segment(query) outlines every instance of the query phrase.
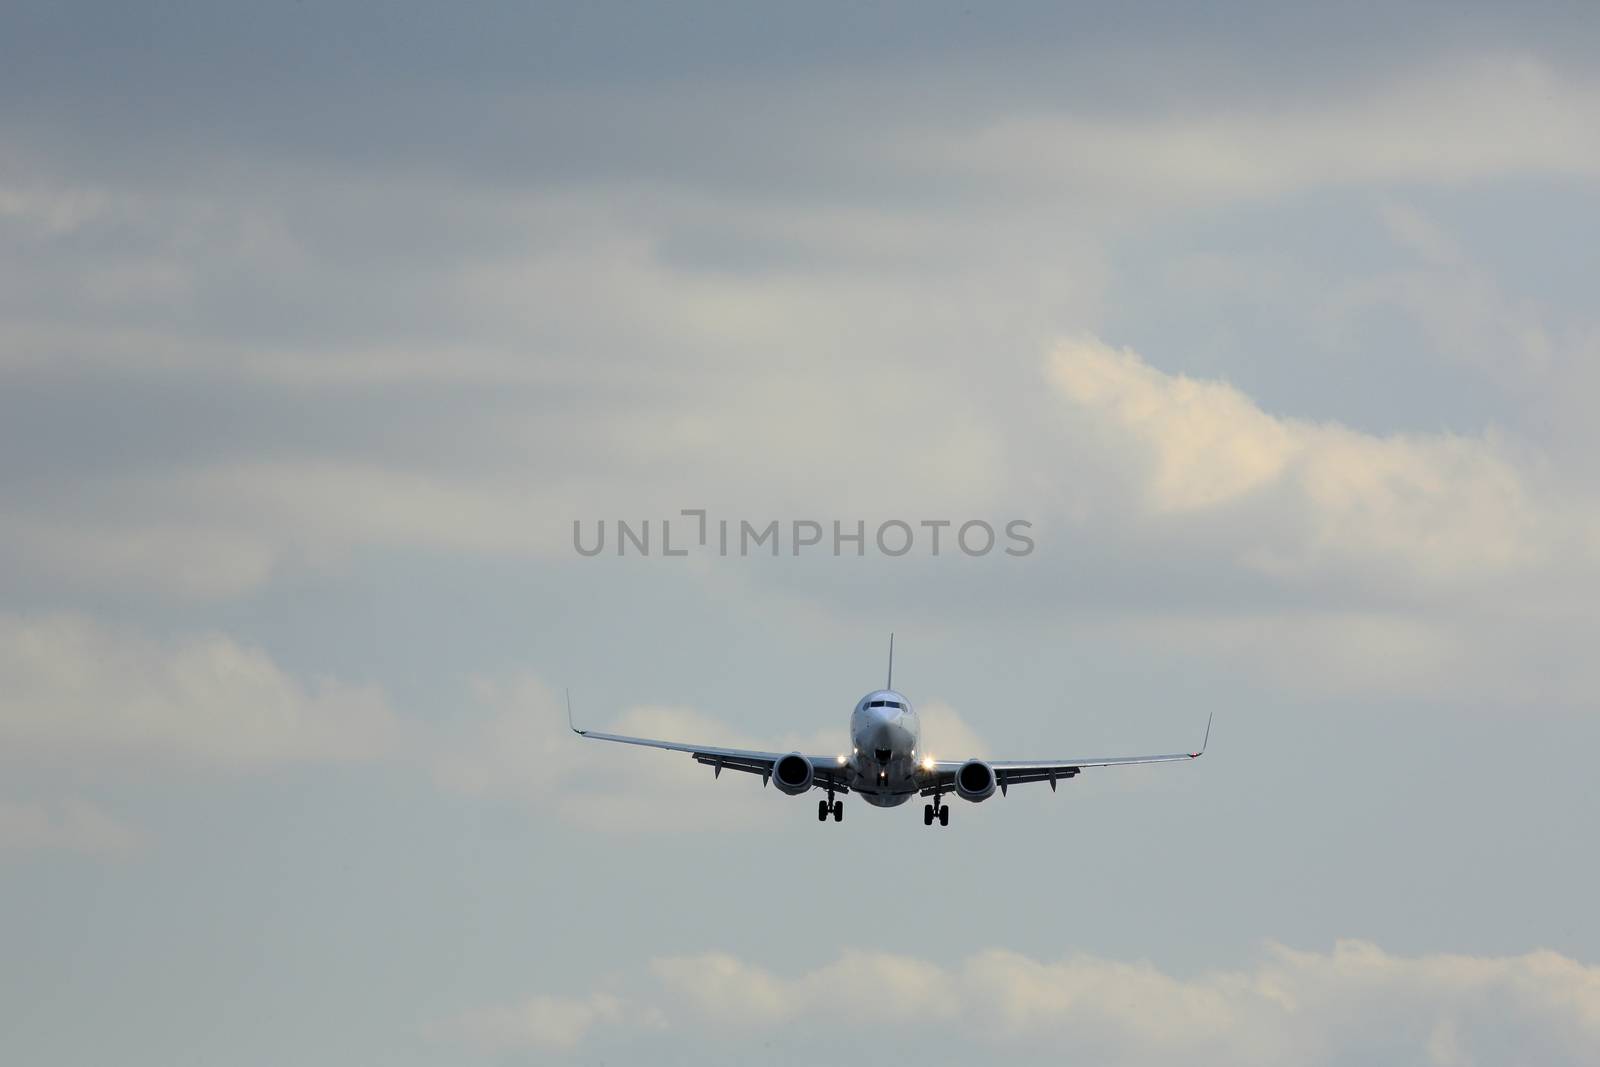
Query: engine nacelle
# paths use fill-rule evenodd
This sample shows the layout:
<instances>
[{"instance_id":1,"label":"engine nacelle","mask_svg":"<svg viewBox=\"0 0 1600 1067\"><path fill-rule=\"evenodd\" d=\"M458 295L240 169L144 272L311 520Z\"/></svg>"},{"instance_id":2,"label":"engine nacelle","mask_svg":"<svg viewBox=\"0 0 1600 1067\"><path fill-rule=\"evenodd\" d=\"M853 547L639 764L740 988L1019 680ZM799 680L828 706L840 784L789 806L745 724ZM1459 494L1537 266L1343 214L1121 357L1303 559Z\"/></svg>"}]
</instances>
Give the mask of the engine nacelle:
<instances>
[{"instance_id":1,"label":"engine nacelle","mask_svg":"<svg viewBox=\"0 0 1600 1067\"><path fill-rule=\"evenodd\" d=\"M772 780L777 789L787 795L799 795L811 789L814 777L813 767L810 761L798 753L791 753L778 759L773 768Z\"/></svg>"},{"instance_id":2,"label":"engine nacelle","mask_svg":"<svg viewBox=\"0 0 1600 1067\"><path fill-rule=\"evenodd\" d=\"M989 798L996 790L997 780L994 770L986 763L977 759L971 759L961 765L955 775L955 788L958 795L971 802L980 802Z\"/></svg>"}]
</instances>

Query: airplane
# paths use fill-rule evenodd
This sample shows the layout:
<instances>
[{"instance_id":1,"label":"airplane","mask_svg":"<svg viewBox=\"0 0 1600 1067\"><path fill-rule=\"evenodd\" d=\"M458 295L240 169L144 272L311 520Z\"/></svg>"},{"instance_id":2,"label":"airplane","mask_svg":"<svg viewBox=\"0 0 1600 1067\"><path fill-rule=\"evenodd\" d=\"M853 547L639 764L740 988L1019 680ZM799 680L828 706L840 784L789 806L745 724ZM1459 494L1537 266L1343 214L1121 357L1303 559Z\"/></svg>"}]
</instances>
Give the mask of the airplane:
<instances>
[{"instance_id":1,"label":"airplane","mask_svg":"<svg viewBox=\"0 0 1600 1067\"><path fill-rule=\"evenodd\" d=\"M856 704L850 719L851 752L847 755L813 755L724 748L612 734L577 728L572 718L570 691L566 694L570 728L580 737L689 753L695 761L712 767L717 778L725 768L759 775L786 795L797 796L816 788L826 790L827 798L818 802L818 821L843 821L843 803L835 794L855 792L870 805L883 808L896 807L918 796L932 798L924 807L924 825L949 826L950 808L942 799L950 792L971 803L983 802L998 790L1004 797L1012 785L1048 781L1054 792L1060 780L1073 778L1086 768L1187 761L1201 757L1209 741L1210 717L1201 749L1191 752L1143 756L1033 761L937 760L921 748L920 721L910 701L892 686L893 638L890 634L888 675L885 688L867 693Z\"/></svg>"}]
</instances>

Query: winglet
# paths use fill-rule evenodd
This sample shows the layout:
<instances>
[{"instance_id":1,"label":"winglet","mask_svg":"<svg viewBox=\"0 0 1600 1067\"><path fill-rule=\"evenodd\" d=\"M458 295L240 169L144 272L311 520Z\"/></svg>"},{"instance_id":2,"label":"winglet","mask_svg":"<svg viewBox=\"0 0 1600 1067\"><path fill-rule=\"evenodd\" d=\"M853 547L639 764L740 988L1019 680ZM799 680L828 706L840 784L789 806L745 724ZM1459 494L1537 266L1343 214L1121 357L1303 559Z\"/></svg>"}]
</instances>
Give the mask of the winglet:
<instances>
[{"instance_id":1,"label":"winglet","mask_svg":"<svg viewBox=\"0 0 1600 1067\"><path fill-rule=\"evenodd\" d=\"M581 736L586 735L587 731L577 728L574 722L570 697L570 689L566 689L566 700L569 722L569 726L573 731Z\"/></svg>"},{"instance_id":2,"label":"winglet","mask_svg":"<svg viewBox=\"0 0 1600 1067\"><path fill-rule=\"evenodd\" d=\"M1191 758L1197 758L1204 754L1209 740L1209 733L1212 722L1212 715L1208 715L1208 721L1202 746L1200 750L1189 754Z\"/></svg>"}]
</instances>

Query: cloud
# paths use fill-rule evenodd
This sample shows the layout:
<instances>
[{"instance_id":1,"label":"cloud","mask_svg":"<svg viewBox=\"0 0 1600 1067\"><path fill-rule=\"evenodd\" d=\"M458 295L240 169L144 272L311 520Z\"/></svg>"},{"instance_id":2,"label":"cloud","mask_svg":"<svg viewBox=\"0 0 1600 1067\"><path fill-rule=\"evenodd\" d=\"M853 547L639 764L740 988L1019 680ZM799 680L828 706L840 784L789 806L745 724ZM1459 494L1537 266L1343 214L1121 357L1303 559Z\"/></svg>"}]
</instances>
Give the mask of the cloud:
<instances>
[{"instance_id":1,"label":"cloud","mask_svg":"<svg viewBox=\"0 0 1600 1067\"><path fill-rule=\"evenodd\" d=\"M892 952L850 951L815 969L785 975L725 953L656 958L631 984L625 1016L649 1019L664 1048L676 1037L697 1040L709 1030L739 1041L761 1036L775 1044L822 1032L841 1042L899 1033L913 1051L925 1046L949 1061L979 1048L1137 1067L1172 1062L1333 1065L1412 1062L1446 1065L1510 1062L1577 1065L1600 1056L1600 970L1547 950L1503 958L1454 955L1397 956L1367 942L1341 941L1329 952L1306 952L1270 944L1250 966L1183 976L1150 964L1079 955L1052 962L1001 949L979 952L951 966ZM584 1006L581 996L563 1002Z\"/></svg>"},{"instance_id":2,"label":"cloud","mask_svg":"<svg viewBox=\"0 0 1600 1067\"><path fill-rule=\"evenodd\" d=\"M1584 609L1600 557L1600 508L1527 446L1504 434L1366 433L1339 423L1277 416L1229 382L1166 373L1134 352L1086 336L1057 344L1043 360L1048 388L1016 404L1006 398L1038 371L994 375L995 396L975 399L938 449L903 446L917 399L963 384L930 371L924 393L884 389L876 429L852 429L835 397L779 379L752 392L728 374L706 374L717 384L673 395L636 419L632 402L582 397L590 416L529 424L511 408L492 410L456 435L448 458L336 433L351 411L294 401L325 446L277 459L270 438L213 459L185 438L151 463L18 496L0 521L0 554L26 560L33 579L204 598L243 595L286 567L337 572L362 552L399 550L544 562L571 561L571 516L668 515L708 497L737 501L739 515L872 515L883 499L880 479L844 478L866 449L895 488L897 506L930 515L1017 512L1035 522L1041 551L1008 574L961 570L961 562L909 559L863 583L854 571L813 561L718 572L736 585L778 590L826 624L895 588L910 600L970 581L960 618L991 604L1051 616L1094 608L1098 626L1158 628L1181 643L1265 658L1291 682L1323 676L1335 690L1424 691L1445 675L1480 692L1492 670L1499 690L1550 689L1510 652L1572 641L1565 620ZM678 499L680 482L655 476L665 463L696 471L696 500ZM434 411L433 433L461 426L476 405L468 396L460 408ZM775 483L768 473L775 463L809 473ZM660 729L716 727L666 718L656 710ZM557 447L562 431L586 422L571 448ZM559 478L546 465L572 456L573 473ZM368 458L378 444L398 457L383 464ZM541 714L559 724L559 710L540 698ZM1497 596L1492 624L1482 614L1489 593ZM730 414L723 388L745 396Z\"/></svg>"},{"instance_id":3,"label":"cloud","mask_svg":"<svg viewBox=\"0 0 1600 1067\"><path fill-rule=\"evenodd\" d=\"M553 810L582 827L629 832L678 828L725 828L758 825L765 818L750 799L763 792L759 778L732 771L720 777L681 753L584 741L569 731L564 702L540 680L526 675L477 679L470 685L475 716L442 723L401 718L380 689L327 680L307 684L285 672L266 652L213 632L160 642L71 615L0 617L0 763L124 781L183 770L192 773L259 773L283 766L370 763L425 777L450 792ZM806 735L759 737L691 709L642 705L603 724L610 732L729 747L831 755L847 744L839 723ZM119 839L115 825L90 805L71 803L8 809L8 834L17 841L96 843L107 850ZM984 747L950 707L936 704L928 709L929 735L968 755ZM763 795L775 804L792 801L769 787Z\"/></svg>"},{"instance_id":4,"label":"cloud","mask_svg":"<svg viewBox=\"0 0 1600 1067\"><path fill-rule=\"evenodd\" d=\"M1071 554L1059 564L1113 608L1084 624L1212 669L1237 671L1294 693L1399 695L1427 700L1505 701L1547 708L1584 706L1596 675L1582 649L1583 622L1600 579L1600 501L1532 446L1502 433L1367 433L1343 424L1275 415L1228 382L1164 372L1130 350L1085 337L1057 345L1047 364L1059 454L1072 457L1058 494ZM1148 607L1129 610L1128 596L1155 585Z\"/></svg>"},{"instance_id":5,"label":"cloud","mask_svg":"<svg viewBox=\"0 0 1600 1067\"><path fill-rule=\"evenodd\" d=\"M479 679L473 688L480 716L441 738L431 762L435 779L442 787L469 795L508 798L558 812L567 820L590 829L623 832L681 829L714 830L758 826L770 822L764 804L802 805L818 797L786 797L750 774L729 771L714 779L712 771L683 753L579 739L569 731L563 699L537 679L525 676L501 680ZM579 725L608 732L721 747L825 755L843 752L849 743L840 720L807 735L758 736L689 708L655 706L633 707L603 726L579 705ZM924 737L952 752L952 758L984 752L984 745L949 706L933 703L924 714Z\"/></svg>"},{"instance_id":6,"label":"cloud","mask_svg":"<svg viewBox=\"0 0 1600 1067\"><path fill-rule=\"evenodd\" d=\"M64 851L97 856L121 856L133 852L143 844L142 835L92 803L77 798L58 802L22 801L0 801L0 854L10 851Z\"/></svg>"},{"instance_id":7,"label":"cloud","mask_svg":"<svg viewBox=\"0 0 1600 1067\"><path fill-rule=\"evenodd\" d=\"M1550 295L1552 287L1559 292L1560 280L1507 276L1497 271L1495 262L1473 255L1455 233L1412 204L1391 199L1380 203L1379 218L1406 260L1372 275L1353 279L1335 288L1332 302L1340 315L1400 310L1452 367L1464 368L1492 383L1504 402L1505 417L1527 424L1528 431L1557 446L1564 444L1576 460L1571 473L1595 486L1586 458L1594 452L1594 425L1583 399L1593 392L1600 349L1600 334L1589 308L1564 307Z\"/></svg>"},{"instance_id":8,"label":"cloud","mask_svg":"<svg viewBox=\"0 0 1600 1067\"><path fill-rule=\"evenodd\" d=\"M452 1038L487 1052L499 1052L510 1049L567 1050L581 1043L595 1026L620 1024L624 1019L624 1004L616 997L602 992L583 997L532 996L513 1006L483 1009L468 1012L446 1023L428 1028L435 1038Z\"/></svg>"},{"instance_id":9,"label":"cloud","mask_svg":"<svg viewBox=\"0 0 1600 1067\"><path fill-rule=\"evenodd\" d=\"M250 180L160 186L41 158L30 181L6 187L3 215L35 236L0 265L10 295L0 362L17 377L127 374L169 386L194 374L270 428L256 441L214 424L138 467L112 447L65 467L57 490L11 495L0 519L0 560L61 585L225 599L262 588L285 566L336 566L367 548L509 557L564 551L566 520L618 507L674 511L661 469L693 470L699 485L748 508L857 510L886 496L967 506L1024 499L1073 453L1022 417L1034 380L1018 371L1053 332L1098 320L1110 270L1101 244L1118 224L1084 220L1121 194L1147 202L1313 188L1329 182L1454 181L1513 173L1591 173L1600 157L1595 87L1525 55L1452 62L1321 99L1285 98L1266 106L1207 98L1194 113L982 98L956 122L878 103L871 139L852 125L791 124L841 140L882 143L858 162L881 191L884 167L983 192L973 210L750 183L730 191L698 171L457 187L432 167L396 167L377 188L358 167L270 161ZM1069 399L1101 422L1117 418L1157 456L1147 498L1152 514L1178 519L1254 501L1269 514L1260 531L1236 511L1255 574L1328 573L1356 556L1409 583L1516 569L1552 554L1540 528L1555 508L1508 441L1432 434L1385 438L1275 418L1221 382L1141 384L1167 400L1141 427L1129 424L1132 385L1124 374L1120 396ZM451 441L443 456L407 450L390 389L439 387L414 440ZM703 87L634 121L654 135L699 113ZM786 147L724 114L716 122L757 155L783 160ZM370 400L319 420L316 400L356 384ZM1422 284L1402 299L1449 323L1453 305ZM395 233L415 233L430 255L395 254ZM162 437L162 407L124 440ZM497 386L513 399L486 415L485 393L448 393ZM1002 357L1001 372L966 370L973 352ZM1440 256L1450 249L1400 220L1395 226ZM79 444L102 441L98 421L71 424ZM605 106L632 113L638 102L613 92ZM871 456L879 478L849 477ZM873 397L875 418L860 418L858 397Z\"/></svg>"},{"instance_id":10,"label":"cloud","mask_svg":"<svg viewBox=\"0 0 1600 1067\"><path fill-rule=\"evenodd\" d=\"M1600 174L1600 92L1592 78L1570 77L1533 54L1489 53L1440 61L1321 99L1283 98L1234 104L1210 102L1175 114L1149 113L1108 117L1070 109L1013 113L960 130L961 137L928 136L906 154L942 171L958 169L1040 195L1048 188L1075 196L1090 196L1103 205L1169 203L1268 196L1320 187L1406 182L1452 184L1523 174Z\"/></svg>"},{"instance_id":11,"label":"cloud","mask_svg":"<svg viewBox=\"0 0 1600 1067\"><path fill-rule=\"evenodd\" d=\"M1074 426L1084 428L1106 461L1098 472L1102 480L1127 479L1113 505L1125 509L1129 520L1195 524L1221 518L1237 565L1288 580L1321 574L1362 573L1411 587L1490 579L1551 563L1574 539L1592 555L1593 508L1565 503L1544 490L1515 447L1492 435L1469 437L1445 433L1374 436L1341 425L1272 416L1232 385L1163 373L1132 352L1089 339L1058 345L1047 372Z\"/></svg>"},{"instance_id":12,"label":"cloud","mask_svg":"<svg viewBox=\"0 0 1600 1067\"><path fill-rule=\"evenodd\" d=\"M377 689L326 681L307 686L289 676L263 652L216 633L163 642L70 615L30 616L0 615L0 760L70 768L96 767L118 776L163 767L251 772L288 764L361 762L390 757L404 748L402 727Z\"/></svg>"}]
</instances>

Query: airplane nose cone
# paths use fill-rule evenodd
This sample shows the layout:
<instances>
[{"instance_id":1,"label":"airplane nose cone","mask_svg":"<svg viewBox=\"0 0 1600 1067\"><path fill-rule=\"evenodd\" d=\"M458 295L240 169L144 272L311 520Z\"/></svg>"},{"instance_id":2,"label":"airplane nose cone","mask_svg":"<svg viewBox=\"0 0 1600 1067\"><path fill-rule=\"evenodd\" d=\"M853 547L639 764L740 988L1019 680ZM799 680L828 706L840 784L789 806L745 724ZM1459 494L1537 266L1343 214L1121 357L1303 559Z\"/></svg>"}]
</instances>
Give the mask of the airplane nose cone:
<instances>
[{"instance_id":1,"label":"airplane nose cone","mask_svg":"<svg viewBox=\"0 0 1600 1067\"><path fill-rule=\"evenodd\" d=\"M879 762L888 762L897 744L897 731L893 724L885 719L875 724L868 732L867 737L868 747Z\"/></svg>"}]
</instances>

